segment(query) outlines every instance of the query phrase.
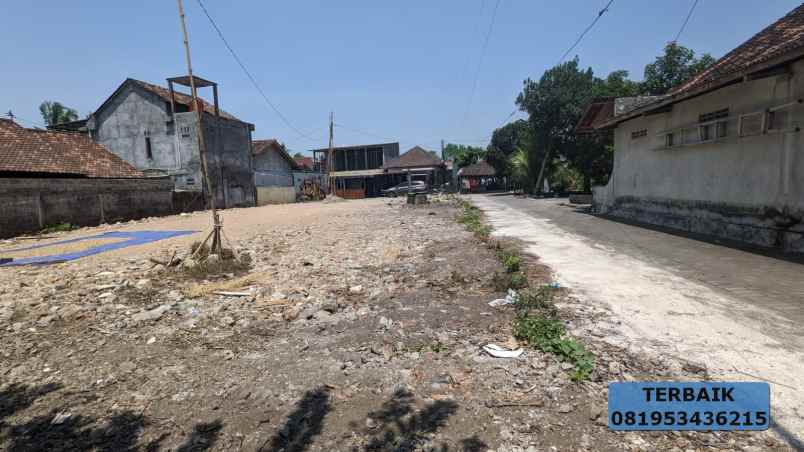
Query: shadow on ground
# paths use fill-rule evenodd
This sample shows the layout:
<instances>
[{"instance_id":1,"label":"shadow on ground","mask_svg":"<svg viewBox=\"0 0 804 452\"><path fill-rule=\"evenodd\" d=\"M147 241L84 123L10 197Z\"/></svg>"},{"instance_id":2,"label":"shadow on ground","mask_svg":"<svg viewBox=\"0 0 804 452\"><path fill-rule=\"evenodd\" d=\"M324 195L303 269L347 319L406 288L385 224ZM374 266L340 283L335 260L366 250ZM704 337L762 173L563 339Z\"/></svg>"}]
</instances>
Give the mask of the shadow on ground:
<instances>
[{"instance_id":1,"label":"shadow on ground","mask_svg":"<svg viewBox=\"0 0 804 452\"><path fill-rule=\"evenodd\" d=\"M139 440L148 423L143 414L128 410L117 413L109 419L101 420L88 416L70 413L67 407L67 396L61 399L62 407L51 409L47 414L36 416L20 423L6 423L9 417L33 405L37 399L62 389L61 385L53 384L34 386L12 384L0 392L0 448L13 452L24 451L72 451L76 450L115 451L154 451L162 449L162 443L169 435L164 435L145 444L140 444ZM210 423L197 424L191 433L176 450L182 452L200 452L213 447L223 426L221 420Z\"/></svg>"}]
</instances>

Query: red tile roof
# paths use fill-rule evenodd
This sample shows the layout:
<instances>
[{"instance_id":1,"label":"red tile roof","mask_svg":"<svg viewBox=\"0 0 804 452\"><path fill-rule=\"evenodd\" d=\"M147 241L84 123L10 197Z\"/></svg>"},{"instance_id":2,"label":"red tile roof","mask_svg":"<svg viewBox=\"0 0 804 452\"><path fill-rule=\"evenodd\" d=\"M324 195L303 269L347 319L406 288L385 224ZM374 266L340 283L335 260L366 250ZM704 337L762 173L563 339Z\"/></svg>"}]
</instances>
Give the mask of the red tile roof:
<instances>
[{"instance_id":1,"label":"red tile roof","mask_svg":"<svg viewBox=\"0 0 804 452\"><path fill-rule=\"evenodd\" d=\"M741 72L800 48L804 47L804 3L727 54L710 67L672 91L670 95L674 96L706 85L728 75Z\"/></svg>"},{"instance_id":2,"label":"red tile roof","mask_svg":"<svg viewBox=\"0 0 804 452\"><path fill-rule=\"evenodd\" d=\"M496 175L496 169L483 159L475 164L467 166L459 170L459 176L464 177L475 177L488 176L488 177Z\"/></svg>"},{"instance_id":3,"label":"red tile roof","mask_svg":"<svg viewBox=\"0 0 804 452\"><path fill-rule=\"evenodd\" d=\"M94 178L132 178L145 177L142 173L83 134L24 128L9 120L0 119L0 172L47 173L77 175Z\"/></svg>"},{"instance_id":4,"label":"red tile roof","mask_svg":"<svg viewBox=\"0 0 804 452\"><path fill-rule=\"evenodd\" d=\"M384 166L384 168L402 168L425 167L429 167L442 165L443 161L432 153L419 146L416 146L400 156L390 160Z\"/></svg>"},{"instance_id":5,"label":"red tile roof","mask_svg":"<svg viewBox=\"0 0 804 452\"><path fill-rule=\"evenodd\" d=\"M311 171L314 169L314 161L312 157L303 157L299 158L294 156L294 160L299 167L306 170Z\"/></svg>"},{"instance_id":6,"label":"red tile roof","mask_svg":"<svg viewBox=\"0 0 804 452\"><path fill-rule=\"evenodd\" d=\"M607 97L603 98L596 98L587 106L586 110L580 120L575 129L575 133L590 133L595 131L595 126L600 123L613 117L614 115L614 105L615 99L612 97Z\"/></svg>"},{"instance_id":7,"label":"red tile roof","mask_svg":"<svg viewBox=\"0 0 804 452\"><path fill-rule=\"evenodd\" d=\"M804 56L804 3L774 23L764 29L720 59L710 67L673 90L667 95L656 101L641 106L623 115L614 117L596 126L599 128L610 127L640 114L676 103L700 93L719 88L741 80L746 76L776 67Z\"/></svg>"}]
</instances>

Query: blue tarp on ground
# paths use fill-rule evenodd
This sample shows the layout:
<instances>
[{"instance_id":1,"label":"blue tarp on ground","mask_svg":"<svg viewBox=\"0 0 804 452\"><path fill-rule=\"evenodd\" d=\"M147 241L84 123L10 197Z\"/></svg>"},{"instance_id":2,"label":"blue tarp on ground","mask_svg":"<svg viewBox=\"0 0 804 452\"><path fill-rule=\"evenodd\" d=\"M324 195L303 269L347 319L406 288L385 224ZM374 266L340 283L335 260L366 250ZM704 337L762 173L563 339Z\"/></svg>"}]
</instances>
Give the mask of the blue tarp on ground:
<instances>
[{"instance_id":1,"label":"blue tarp on ground","mask_svg":"<svg viewBox=\"0 0 804 452\"><path fill-rule=\"evenodd\" d=\"M0 267L27 265L39 265L59 263L109 251L148 243L169 238L196 233L200 231L136 231L134 232L109 232L97 235L37 245L4 251L9 253L60 245L87 240L122 238L127 240L98 246L75 252L18 259L1 264ZM0 258L2 258L3 251L0 251Z\"/></svg>"}]
</instances>

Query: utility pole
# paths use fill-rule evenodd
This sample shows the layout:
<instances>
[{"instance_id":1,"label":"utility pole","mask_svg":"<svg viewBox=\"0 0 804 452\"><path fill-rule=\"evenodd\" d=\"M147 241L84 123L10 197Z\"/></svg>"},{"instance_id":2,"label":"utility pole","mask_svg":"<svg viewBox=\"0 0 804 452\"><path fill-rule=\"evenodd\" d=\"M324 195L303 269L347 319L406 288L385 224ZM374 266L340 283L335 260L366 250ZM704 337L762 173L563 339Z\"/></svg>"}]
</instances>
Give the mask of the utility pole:
<instances>
[{"instance_id":1,"label":"utility pole","mask_svg":"<svg viewBox=\"0 0 804 452\"><path fill-rule=\"evenodd\" d=\"M197 91L192 69L190 48L185 16L182 0L177 0L178 8L182 30L188 74L190 82L193 104L193 108L196 112L197 124L197 132L199 151L201 159L203 176L208 191L210 195L210 206L212 213L213 229L200 246L195 251L195 255L202 248L210 238L212 238L211 253L220 255L222 246L221 237L222 225L216 207L216 194L213 189L209 175L206 147L202 122L203 116L203 112L201 106L198 101Z\"/></svg>"},{"instance_id":2,"label":"utility pole","mask_svg":"<svg viewBox=\"0 0 804 452\"><path fill-rule=\"evenodd\" d=\"M442 161L445 160L445 144L444 139L441 139L441 157Z\"/></svg>"},{"instance_id":3,"label":"utility pole","mask_svg":"<svg viewBox=\"0 0 804 452\"><path fill-rule=\"evenodd\" d=\"M327 167L330 190L330 194L334 196L335 190L335 184L334 180L331 175L335 167L334 156L334 151L333 147L334 143L334 112L330 112L329 133L329 144L327 160Z\"/></svg>"}]
</instances>

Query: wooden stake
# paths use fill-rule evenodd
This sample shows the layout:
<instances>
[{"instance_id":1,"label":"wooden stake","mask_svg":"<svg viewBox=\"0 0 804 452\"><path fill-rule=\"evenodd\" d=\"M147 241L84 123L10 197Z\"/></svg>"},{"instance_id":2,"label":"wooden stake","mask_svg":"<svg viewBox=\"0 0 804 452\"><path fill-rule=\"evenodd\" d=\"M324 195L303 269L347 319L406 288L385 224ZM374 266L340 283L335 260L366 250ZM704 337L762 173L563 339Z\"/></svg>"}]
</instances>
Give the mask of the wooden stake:
<instances>
[{"instance_id":1,"label":"wooden stake","mask_svg":"<svg viewBox=\"0 0 804 452\"><path fill-rule=\"evenodd\" d=\"M193 105L197 119L197 131L199 150L202 166L202 171L205 183L210 194L210 206L212 213L213 224L211 254L220 254L221 250L221 242L220 231L222 227L216 207L216 191L213 190L209 174L202 120L203 116L202 105L198 101L197 91L193 74L189 42L189 38L187 30L184 9L182 0L177 0L180 19L183 35L188 75L190 82ZM205 244L209 237L204 242Z\"/></svg>"}]
</instances>

